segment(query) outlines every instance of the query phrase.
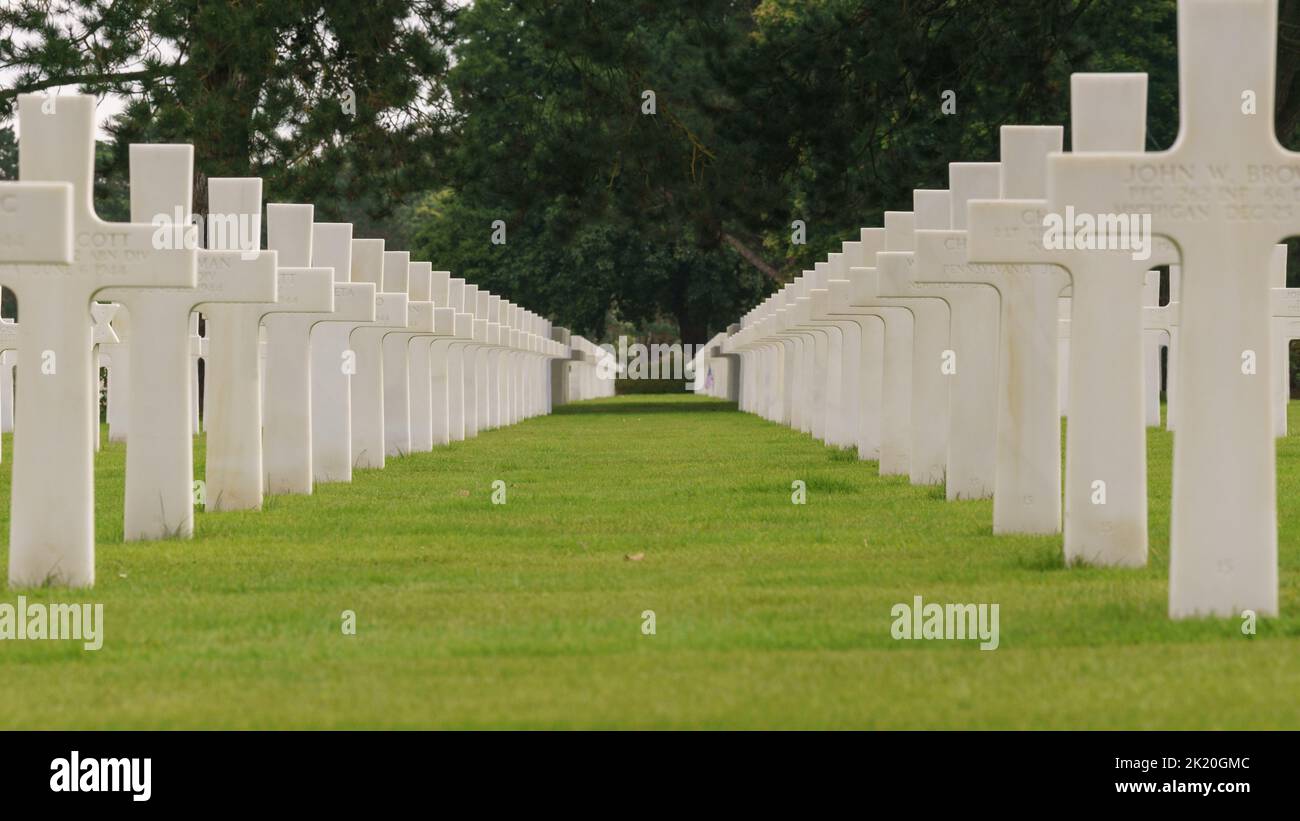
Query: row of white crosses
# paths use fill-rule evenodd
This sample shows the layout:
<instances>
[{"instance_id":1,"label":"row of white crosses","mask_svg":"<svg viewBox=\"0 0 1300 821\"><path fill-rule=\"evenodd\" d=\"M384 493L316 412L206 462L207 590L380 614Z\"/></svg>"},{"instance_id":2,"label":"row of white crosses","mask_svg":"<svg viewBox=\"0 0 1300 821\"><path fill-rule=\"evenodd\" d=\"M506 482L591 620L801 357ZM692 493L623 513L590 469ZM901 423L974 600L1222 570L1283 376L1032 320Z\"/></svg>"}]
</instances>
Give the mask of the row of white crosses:
<instances>
[{"instance_id":1,"label":"row of white crosses","mask_svg":"<svg viewBox=\"0 0 1300 821\"><path fill-rule=\"evenodd\" d=\"M722 348L733 329L716 335L697 351L692 364L692 383L689 389L699 395L734 401L738 394L739 367L733 363L734 356L723 353Z\"/></svg>"},{"instance_id":2,"label":"row of white crosses","mask_svg":"<svg viewBox=\"0 0 1300 821\"><path fill-rule=\"evenodd\" d=\"M1071 82L1071 152L1064 152L1062 127L1009 125L1001 130L1000 163L951 163L947 190L916 190L910 212L885 212L883 228L863 228L861 235L748 313L718 353L740 360L739 407L879 461L880 473L908 475L914 484L946 483L949 500L992 496L994 533L1063 533L1065 562L1140 567L1148 560L1145 426L1159 422L1158 348L1169 349L1168 425L1175 430L1169 601L1170 617L1278 613L1274 440L1285 421L1286 342L1300 335L1300 294L1285 289L1285 247L1276 244L1300 230L1300 156L1281 148L1272 132L1277 0L1179 0L1180 130L1170 151L1146 153L1146 75L1078 73ZM1043 217L1068 213L1093 215L1151 215L1151 255L1137 260L1130 244L1108 250L1048 248ZM1153 268L1169 266L1171 301L1159 307ZM1060 420L1069 404L1062 520ZM1063 297L1068 297L1068 355L1058 361Z\"/></svg>"},{"instance_id":3,"label":"row of white crosses","mask_svg":"<svg viewBox=\"0 0 1300 821\"><path fill-rule=\"evenodd\" d=\"M19 182L0 182L0 284L17 293L20 322L0 327L0 349L17 351L9 579L12 586L93 584L94 576L93 456L98 434L98 356L111 367L110 417L126 440L125 537L129 540L190 536L195 522L192 435L197 432L195 360L205 358L206 509L258 509L266 493L311 493L314 482L349 481L353 467L383 467L385 458L433 448L550 411L551 362L570 360L568 347L552 340L549 321L373 239L354 239L349 224L315 223L311 205L269 204L266 209L268 249L261 251L262 183L256 178L210 178L206 249L200 247L190 213L193 155L189 145L131 145L130 154L131 223L106 223L93 210L94 99L86 96L44 97L25 95L19 98ZM194 312L205 315L209 337L200 340ZM264 334L266 349L265 405L260 375Z\"/></svg>"},{"instance_id":4,"label":"row of white crosses","mask_svg":"<svg viewBox=\"0 0 1300 821\"><path fill-rule=\"evenodd\" d=\"M580 336L569 336L569 342L572 352L567 379L566 401L579 401L613 396L615 392L615 369L613 353Z\"/></svg>"}]
</instances>

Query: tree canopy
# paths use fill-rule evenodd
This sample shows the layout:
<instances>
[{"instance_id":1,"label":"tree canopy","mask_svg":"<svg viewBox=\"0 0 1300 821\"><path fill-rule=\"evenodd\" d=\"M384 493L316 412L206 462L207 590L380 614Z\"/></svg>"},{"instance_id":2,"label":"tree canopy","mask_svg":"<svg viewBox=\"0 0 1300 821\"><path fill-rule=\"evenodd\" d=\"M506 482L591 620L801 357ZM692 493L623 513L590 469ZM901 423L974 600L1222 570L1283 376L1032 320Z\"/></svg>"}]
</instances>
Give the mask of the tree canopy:
<instances>
[{"instance_id":1,"label":"tree canopy","mask_svg":"<svg viewBox=\"0 0 1300 821\"><path fill-rule=\"evenodd\" d=\"M639 325L670 318L686 342L702 341L889 209L908 209L912 188L946 186L948 162L996 160L1001 124L1069 123L1069 74L1079 71L1146 71L1150 75L1148 149L1167 147L1178 131L1175 0L517 0L370 0L285 0L218 3L189 0L17 0L0 13L0 116L9 115L17 93L70 85L126 98L103 152L101 197L122 203L129 142L182 141L196 144L196 212L203 213L206 176L262 175L268 200L315 202L319 218L353 221L359 235L379 237L598 339L611 319ZM1300 113L1300 0L1282 0L1276 122L1282 142L1293 145ZM0 174L13 146L0 138Z\"/></svg>"}]
</instances>

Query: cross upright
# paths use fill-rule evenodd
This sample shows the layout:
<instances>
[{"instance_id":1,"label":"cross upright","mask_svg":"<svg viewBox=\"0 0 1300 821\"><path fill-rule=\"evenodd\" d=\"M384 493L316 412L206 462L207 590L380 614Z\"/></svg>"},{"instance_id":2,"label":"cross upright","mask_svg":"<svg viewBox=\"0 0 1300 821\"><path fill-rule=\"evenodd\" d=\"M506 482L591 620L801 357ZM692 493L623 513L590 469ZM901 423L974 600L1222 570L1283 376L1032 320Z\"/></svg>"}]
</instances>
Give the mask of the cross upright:
<instances>
[{"instance_id":1,"label":"cross upright","mask_svg":"<svg viewBox=\"0 0 1300 821\"><path fill-rule=\"evenodd\" d=\"M831 366L832 331L828 327L816 326L811 322L814 294L825 289L819 287L817 272L816 268L806 272L792 283L793 299L784 333L795 340L799 352L797 364L792 373L793 417L799 430L819 439L825 438L828 412L836 401L829 391L827 374ZM838 350L835 357L838 367Z\"/></svg>"},{"instance_id":2,"label":"cross upright","mask_svg":"<svg viewBox=\"0 0 1300 821\"><path fill-rule=\"evenodd\" d=\"M476 414L475 433L491 428L490 416L491 412L490 387L491 360L499 341L499 327L491 315L491 302L492 294L484 288L478 288L475 295L476 303L475 312L476 316L475 337L481 342L475 357Z\"/></svg>"},{"instance_id":3,"label":"cross upright","mask_svg":"<svg viewBox=\"0 0 1300 821\"><path fill-rule=\"evenodd\" d=\"M315 309L272 314L263 319L267 342L265 416L264 425L266 493L311 494L316 473L314 465L314 408L319 400L337 400L337 394L318 398L314 393L315 378L313 341L317 327L337 323L348 329L374 318L374 287L368 283L338 282L335 268L337 257L329 265L317 264L314 206L307 204L269 203L266 208L268 248L278 252L280 269L292 269L298 277L320 281L312 287L322 298ZM340 363L336 356L329 364L337 371ZM337 254L343 249L337 247L327 250Z\"/></svg>"},{"instance_id":4,"label":"cross upright","mask_svg":"<svg viewBox=\"0 0 1300 821\"><path fill-rule=\"evenodd\" d=\"M314 482L350 482L352 477L351 420L351 376L354 355L349 346L349 339L353 329L375 321L376 284L365 282L353 282L351 274L352 225L348 223L313 223L311 267L328 268L333 272L335 311L330 320L313 325L310 337L311 359L311 463ZM356 317L351 320L341 319L348 316Z\"/></svg>"},{"instance_id":5,"label":"cross upright","mask_svg":"<svg viewBox=\"0 0 1300 821\"><path fill-rule=\"evenodd\" d=\"M445 370L441 373L442 379L436 400L433 381L433 344L438 338L449 339L454 338L455 313L448 305L449 273L433 271L431 262L416 261L410 264L410 304L415 311L428 311L428 320L411 323L418 327L427 327L429 332L411 336L408 348L408 357L410 396L410 440L409 447L412 452L427 452L433 450L435 426L445 432L446 420Z\"/></svg>"},{"instance_id":6,"label":"cross upright","mask_svg":"<svg viewBox=\"0 0 1300 821\"><path fill-rule=\"evenodd\" d=\"M881 375L879 425L879 470L881 475L911 474L911 429L914 416L912 405L913 345L915 324L914 314L904 302L880 299L876 265L879 254L887 249L886 228L860 228L859 241L843 243L842 250L850 288L849 304L852 309L865 308L884 321L884 330Z\"/></svg>"},{"instance_id":7,"label":"cross upright","mask_svg":"<svg viewBox=\"0 0 1300 821\"><path fill-rule=\"evenodd\" d=\"M998 290L987 283L988 273L967 262L967 202L972 198L998 195L1000 184L999 163L949 163L949 230L918 224L915 239L915 281L952 287L957 301L969 304L976 312L969 322L953 302L952 344L957 361L954 391L967 399L960 417L967 460L966 467L955 476L949 475L949 499L955 490L968 498L994 497L998 462L998 380L1000 349L1001 301Z\"/></svg>"},{"instance_id":8,"label":"cross upright","mask_svg":"<svg viewBox=\"0 0 1300 821\"><path fill-rule=\"evenodd\" d=\"M464 439L474 438L478 433L480 425L482 399L479 388L480 381L479 374L485 355L488 331L484 305L480 305L479 297L480 289L476 286L467 282L463 290L465 311L473 316L470 322L472 344L465 346L462 364L463 375L464 429Z\"/></svg>"},{"instance_id":9,"label":"cross upright","mask_svg":"<svg viewBox=\"0 0 1300 821\"><path fill-rule=\"evenodd\" d=\"M510 327L507 313L508 303L498 295L492 295L489 301L489 319L498 325L497 349L489 359L489 427L497 428L507 424L507 408L509 401L509 393L507 377L512 348Z\"/></svg>"},{"instance_id":10,"label":"cross upright","mask_svg":"<svg viewBox=\"0 0 1300 821\"><path fill-rule=\"evenodd\" d=\"M439 338L431 341L431 387L434 397L434 408L440 407L439 393L446 399L445 424L438 424L435 417L434 435L435 443L444 444L465 439L465 361L468 347L473 340L473 314L465 310L465 298L466 282L461 278L449 277L447 288L447 305L453 313L453 337L445 339Z\"/></svg>"},{"instance_id":11,"label":"cross upright","mask_svg":"<svg viewBox=\"0 0 1300 821\"><path fill-rule=\"evenodd\" d=\"M945 274L951 280L986 284L998 290L1001 305L998 380L998 406L993 528L995 533L1055 533L1060 531L1060 425L1057 390L1057 298L1069 280L1061 269L1042 265L970 265ZM1005 126L1000 130L1001 162L997 164L999 197L1005 199L1043 199L1045 189L1044 160L1051 151L1060 150L1063 132L1057 126ZM965 207L969 195L960 195L956 178L950 183L954 208ZM974 243L974 226L968 226L959 243ZM934 275L933 259L926 267Z\"/></svg>"},{"instance_id":12,"label":"cross upright","mask_svg":"<svg viewBox=\"0 0 1300 821\"><path fill-rule=\"evenodd\" d=\"M276 255L262 252L246 256L237 251L198 250L196 288L113 288L102 295L123 305L131 322L131 340L115 358L115 365L130 374L123 387L128 422L124 519L125 540L150 540L192 536L194 522L191 339L191 316L200 305L222 303L258 303L276 300ZM193 170L193 147L189 145L130 145L130 201L132 221L156 224L160 237L171 236L171 243L197 249L197 230L190 224Z\"/></svg>"},{"instance_id":13,"label":"cross upright","mask_svg":"<svg viewBox=\"0 0 1300 821\"><path fill-rule=\"evenodd\" d=\"M1180 0L1178 11L1180 130L1173 147L1163 152L1120 151L1054 155L1049 161L1049 199L1088 214L1150 214L1153 231L1177 243L1182 257L1181 347L1178 358L1180 401L1174 450L1171 522L1169 613L1174 619L1202 615L1239 616L1247 608L1261 615L1278 614L1278 585L1275 452L1272 434L1269 258L1274 244L1300 231L1300 156L1281 147L1273 131L1277 28L1277 0Z\"/></svg>"},{"instance_id":14,"label":"cross upright","mask_svg":"<svg viewBox=\"0 0 1300 821\"><path fill-rule=\"evenodd\" d=\"M352 277L355 281L372 283L376 286L374 322L356 326L350 336L355 368L350 384L352 412L352 456L354 468L382 468L385 464L385 391L383 340L388 333L406 328L408 320L408 296L404 280L399 290L389 290L385 277L385 249L383 239L352 239L351 254Z\"/></svg>"},{"instance_id":15,"label":"cross upright","mask_svg":"<svg viewBox=\"0 0 1300 821\"><path fill-rule=\"evenodd\" d=\"M948 500L992 497L994 478L994 423L996 408L997 333L999 310L998 294L990 287L956 282L941 282L921 268L922 255L916 252L904 255L887 252L881 257L880 278L881 295L928 297L942 300L949 307L950 319L947 347L931 364L949 384L949 424L945 490ZM952 223L952 192L946 190L914 190L913 197L915 220L913 246L922 231L949 231Z\"/></svg>"},{"instance_id":16,"label":"cross upright","mask_svg":"<svg viewBox=\"0 0 1300 821\"><path fill-rule=\"evenodd\" d=\"M432 272L430 263L409 260L409 253L403 252L401 258L392 256L393 252L387 252L385 263L386 280L390 261L405 265L405 277L408 296L408 326L386 335L383 342L385 378L385 437L388 456L402 456L412 452L412 426L431 427L430 407L431 397L427 357L420 352L426 351L433 337L451 332L446 314L439 314L431 298ZM441 315L445 323L440 327L437 322ZM417 373L417 366L424 368L424 374Z\"/></svg>"},{"instance_id":17,"label":"cross upright","mask_svg":"<svg viewBox=\"0 0 1300 821\"><path fill-rule=\"evenodd\" d=\"M1065 268L1070 277L1069 318L1060 324L1068 330L1068 382L1069 420L1066 445L1064 555L1067 566L1080 562L1098 565L1144 566L1147 559L1147 508L1142 313L1146 272L1153 266L1177 262L1177 251L1167 240L1141 237L1140 224L1130 227L1126 216L1121 235L1117 221L1084 214L1088 221L1076 233L1075 212L1065 201L1003 198L969 203L969 259L976 263L1018 263L1050 265L1055 277ZM1140 151L1145 142L1146 74L1074 74L1071 81L1072 141L1074 152ZM1048 225L1061 225L1064 242L1046 243Z\"/></svg>"},{"instance_id":18,"label":"cross upright","mask_svg":"<svg viewBox=\"0 0 1300 821\"><path fill-rule=\"evenodd\" d=\"M332 274L327 270L288 266L275 250L276 255L276 299L272 302L250 304L206 303L200 307L207 320L211 342L206 373L205 409L208 415L206 465L206 510L260 509L265 486L264 468L261 324L265 318L282 313L309 313L333 310ZM209 178L208 248L239 251L244 259L258 255L261 242L262 186L260 178ZM282 352L278 346L267 349L269 367L283 369L278 360ZM285 250L300 262L304 259L301 246Z\"/></svg>"},{"instance_id":19,"label":"cross upright","mask_svg":"<svg viewBox=\"0 0 1300 821\"><path fill-rule=\"evenodd\" d=\"M827 404L826 443L835 447L857 447L862 406L860 400L863 367L861 359L862 348L860 318L841 315L837 310L848 303L849 284L842 253L831 253L826 262L816 263L815 270L819 287L812 292L811 321L815 324L824 324L838 336L833 339L828 364L831 369L825 376Z\"/></svg>"},{"instance_id":20,"label":"cross upright","mask_svg":"<svg viewBox=\"0 0 1300 821\"><path fill-rule=\"evenodd\" d=\"M19 95L19 178L22 183L65 183L61 186L6 185L0 196L6 239L0 242L0 261L19 263L0 266L0 284L14 291L22 307L14 416L21 433L15 438L9 549L9 583L18 587L45 585L90 586L94 581L94 509L93 458L97 411L90 302L100 290L110 287L193 287L197 278L194 248L158 248L153 225L106 223L95 213L93 202L95 99L84 95L62 96L43 111L43 95ZM10 229L29 229L28 235L10 234Z\"/></svg>"},{"instance_id":21,"label":"cross upright","mask_svg":"<svg viewBox=\"0 0 1300 821\"><path fill-rule=\"evenodd\" d=\"M944 352L949 349L951 313L948 301L913 290L915 211L885 211L886 250L876 255L877 291L886 304L906 305L914 315L912 395L911 458L910 476L913 484L943 484L948 473L950 382L943 366Z\"/></svg>"}]
</instances>

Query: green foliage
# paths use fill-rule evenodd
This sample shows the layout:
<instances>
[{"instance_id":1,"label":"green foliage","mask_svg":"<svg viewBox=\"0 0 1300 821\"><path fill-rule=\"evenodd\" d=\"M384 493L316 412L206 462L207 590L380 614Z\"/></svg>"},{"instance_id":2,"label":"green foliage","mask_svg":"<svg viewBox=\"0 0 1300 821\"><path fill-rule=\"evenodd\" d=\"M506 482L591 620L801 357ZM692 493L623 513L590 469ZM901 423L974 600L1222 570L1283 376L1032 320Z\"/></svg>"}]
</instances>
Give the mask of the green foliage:
<instances>
[{"instance_id":1,"label":"green foliage","mask_svg":"<svg viewBox=\"0 0 1300 821\"><path fill-rule=\"evenodd\" d=\"M18 178L18 150L16 137L12 127L4 126L0 128L0 180L13 180Z\"/></svg>"},{"instance_id":2,"label":"green foliage","mask_svg":"<svg viewBox=\"0 0 1300 821\"><path fill-rule=\"evenodd\" d=\"M799 0L597 3L482 0L460 16L449 86L459 121L447 188L413 234L416 249L494 289L501 288L584 332L593 331L611 306L619 319L640 323L664 314L675 317L685 341L701 341L890 209L909 210L912 188L946 186L948 161L995 160L1003 123L1068 123L1068 75L1083 70L1150 70L1153 148L1168 143L1175 130L1174 0L1054 0L1050 2ZM512 234L506 247L486 247L490 220L505 219ZM807 244L792 244L791 223L798 218L807 225ZM940 110L944 90L956 92L957 114ZM655 92L653 115L642 109L646 90Z\"/></svg>"},{"instance_id":3,"label":"green foliage","mask_svg":"<svg viewBox=\"0 0 1300 821\"><path fill-rule=\"evenodd\" d=\"M19 0L0 10L0 61L13 69L12 84L0 90L0 115L10 113L18 94L75 83L88 93L125 95L128 107L111 128L117 143L103 173L125 178L129 142L191 142L196 146L195 212L205 213L207 176L262 176L266 200L315 202L321 220L385 215L406 197L431 185L447 114L441 81L446 69L445 43L450 17L443 0L283 0L249 3L219 3L193 0Z\"/></svg>"}]
</instances>

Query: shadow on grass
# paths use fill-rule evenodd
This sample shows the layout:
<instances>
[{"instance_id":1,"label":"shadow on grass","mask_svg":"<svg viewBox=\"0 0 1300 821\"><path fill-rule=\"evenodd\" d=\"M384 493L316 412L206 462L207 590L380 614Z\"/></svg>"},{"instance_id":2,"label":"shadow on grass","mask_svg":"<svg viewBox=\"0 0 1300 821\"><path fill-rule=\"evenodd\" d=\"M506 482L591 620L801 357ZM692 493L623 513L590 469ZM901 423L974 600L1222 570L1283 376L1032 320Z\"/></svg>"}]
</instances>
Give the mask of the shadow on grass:
<instances>
[{"instance_id":1,"label":"shadow on grass","mask_svg":"<svg viewBox=\"0 0 1300 821\"><path fill-rule=\"evenodd\" d=\"M555 415L578 414L636 414L659 413L709 413L738 411L736 402L711 401L676 401L672 400L656 401L632 401L622 400L617 402L599 401L589 401L564 405L554 409Z\"/></svg>"}]
</instances>

